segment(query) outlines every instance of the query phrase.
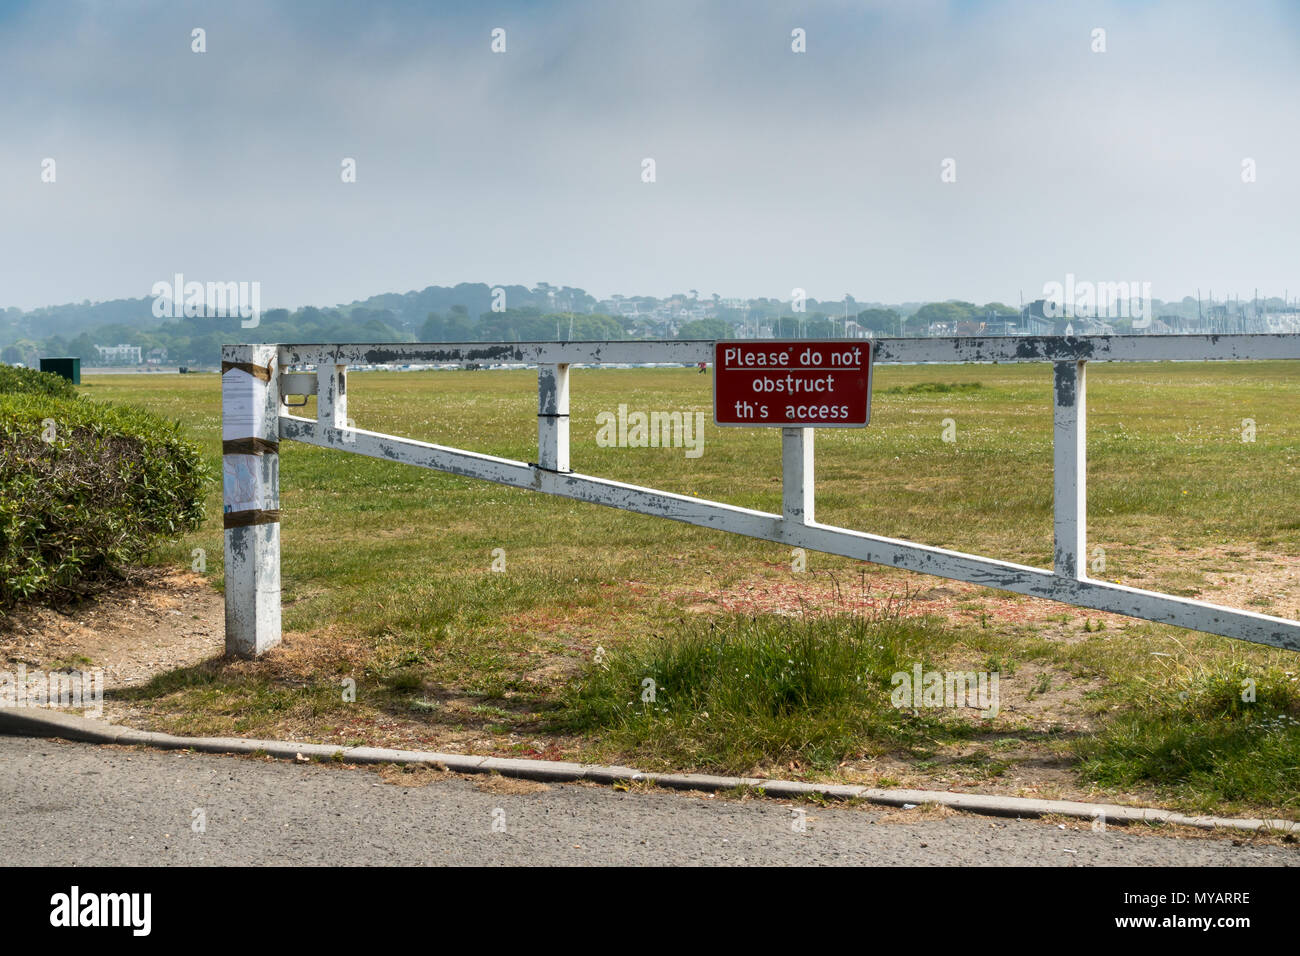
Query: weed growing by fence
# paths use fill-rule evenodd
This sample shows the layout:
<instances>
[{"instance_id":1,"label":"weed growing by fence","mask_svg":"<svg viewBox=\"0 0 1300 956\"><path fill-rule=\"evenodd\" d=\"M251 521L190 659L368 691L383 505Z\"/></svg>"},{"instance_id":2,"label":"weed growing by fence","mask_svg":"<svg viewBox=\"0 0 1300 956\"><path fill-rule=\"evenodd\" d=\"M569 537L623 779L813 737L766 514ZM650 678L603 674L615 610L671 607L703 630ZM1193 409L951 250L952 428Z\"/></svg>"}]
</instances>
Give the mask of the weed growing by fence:
<instances>
[{"instance_id":1,"label":"weed growing by fence","mask_svg":"<svg viewBox=\"0 0 1300 956\"><path fill-rule=\"evenodd\" d=\"M935 623L918 618L855 615L787 617L766 615L685 622L680 630L619 647L592 664L564 701L560 726L583 731L605 730L612 742L638 757L669 765L698 767L740 774L770 760L782 764L794 761L820 769L832 768L845 758L907 746L935 734L958 737L968 733L968 724L927 713L896 709L890 702L891 676L934 653L945 640L944 630Z\"/></svg>"},{"instance_id":2,"label":"weed growing by fence","mask_svg":"<svg viewBox=\"0 0 1300 956\"><path fill-rule=\"evenodd\" d=\"M1300 809L1300 680L1278 667L1262 668L1238 662L1217 662L1206 668L1181 668L1150 684L1144 699L1110 720L1096 736L1081 738L1075 748L1081 759L1081 777L1106 787L1158 786L1163 789L1177 788L1192 807L1215 812L1237 803L1268 805L1287 810Z\"/></svg>"}]
</instances>

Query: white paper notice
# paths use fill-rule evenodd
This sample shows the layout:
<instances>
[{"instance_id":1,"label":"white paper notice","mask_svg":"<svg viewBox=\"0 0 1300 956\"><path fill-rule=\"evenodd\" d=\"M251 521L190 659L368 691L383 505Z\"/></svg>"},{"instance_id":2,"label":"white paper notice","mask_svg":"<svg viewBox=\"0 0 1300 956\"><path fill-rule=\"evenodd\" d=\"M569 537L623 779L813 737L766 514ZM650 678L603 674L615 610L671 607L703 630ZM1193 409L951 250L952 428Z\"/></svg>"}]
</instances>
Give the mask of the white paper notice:
<instances>
[{"instance_id":1,"label":"white paper notice","mask_svg":"<svg viewBox=\"0 0 1300 956\"><path fill-rule=\"evenodd\" d=\"M262 437L264 432L266 384L241 369L229 369L222 375L222 409L223 419L222 434L223 440L256 437Z\"/></svg>"},{"instance_id":2,"label":"white paper notice","mask_svg":"<svg viewBox=\"0 0 1300 956\"><path fill-rule=\"evenodd\" d=\"M263 480L262 457L255 455L224 455L223 460L223 493L224 511L229 512L272 509L274 504L268 498Z\"/></svg>"}]
</instances>

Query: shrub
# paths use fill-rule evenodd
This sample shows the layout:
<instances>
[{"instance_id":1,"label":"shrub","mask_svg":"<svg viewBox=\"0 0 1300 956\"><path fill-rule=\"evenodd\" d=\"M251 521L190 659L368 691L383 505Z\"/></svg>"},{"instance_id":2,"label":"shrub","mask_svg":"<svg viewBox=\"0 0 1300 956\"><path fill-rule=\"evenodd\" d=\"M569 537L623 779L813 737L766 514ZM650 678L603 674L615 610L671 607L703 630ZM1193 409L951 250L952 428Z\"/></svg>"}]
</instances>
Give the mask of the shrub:
<instances>
[{"instance_id":1,"label":"shrub","mask_svg":"<svg viewBox=\"0 0 1300 956\"><path fill-rule=\"evenodd\" d=\"M63 398L75 398L77 393L74 385L68 380L52 373L6 365L0 365L0 394L39 394Z\"/></svg>"},{"instance_id":2,"label":"shrub","mask_svg":"<svg viewBox=\"0 0 1300 956\"><path fill-rule=\"evenodd\" d=\"M157 541L197 528L203 518L202 495L209 474L196 445L182 437L178 427L140 409L112 406L78 398L59 397L47 380L66 381L40 372L18 377L6 376L6 383L20 382L25 391L0 394L0 608L30 600L60 603L92 592L120 574L123 566L142 558Z\"/></svg>"}]
</instances>

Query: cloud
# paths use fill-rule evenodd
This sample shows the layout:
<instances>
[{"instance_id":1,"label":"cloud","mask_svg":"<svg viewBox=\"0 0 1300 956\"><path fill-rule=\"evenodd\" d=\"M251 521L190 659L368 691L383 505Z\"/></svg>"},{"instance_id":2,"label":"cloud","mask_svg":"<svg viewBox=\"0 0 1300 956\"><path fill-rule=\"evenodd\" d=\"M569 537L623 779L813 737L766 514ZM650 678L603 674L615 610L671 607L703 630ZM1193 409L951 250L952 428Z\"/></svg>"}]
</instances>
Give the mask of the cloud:
<instances>
[{"instance_id":1,"label":"cloud","mask_svg":"<svg viewBox=\"0 0 1300 956\"><path fill-rule=\"evenodd\" d=\"M665 293L692 288L729 295L787 296L795 285L818 297L1014 299L1070 272L1087 279L1151 281L1156 295L1296 286L1290 230L1300 208L1295 124L1297 14L1280 2L1222 6L1181 2L1063 7L1033 3L669 3L442 4L11 5L0 12L0 124L7 132L0 168L6 222L0 234L0 306L141 295L173 271L213 280L260 280L269 304L332 304L377 292L467 281L571 283L597 293ZM58 183L40 183L41 158L57 159ZM507 29L507 53L490 53L491 28ZM358 183L339 182L343 157L356 158ZM790 52L792 28L807 30L807 53ZM207 53L190 52L192 28L206 29ZM1240 162L1256 159L1258 182L1242 184ZM656 159L657 182L640 182L642 158ZM940 182L940 162L956 159L957 183ZM1090 52L1091 30L1106 29L1107 52Z\"/></svg>"}]
</instances>

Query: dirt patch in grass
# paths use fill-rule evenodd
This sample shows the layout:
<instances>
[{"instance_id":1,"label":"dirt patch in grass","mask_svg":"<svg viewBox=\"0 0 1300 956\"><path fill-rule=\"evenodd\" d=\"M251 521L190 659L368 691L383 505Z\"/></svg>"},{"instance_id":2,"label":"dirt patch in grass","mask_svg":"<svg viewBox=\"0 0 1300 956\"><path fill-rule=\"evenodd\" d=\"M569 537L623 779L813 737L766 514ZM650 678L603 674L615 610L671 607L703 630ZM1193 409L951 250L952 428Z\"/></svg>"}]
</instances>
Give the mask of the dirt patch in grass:
<instances>
[{"instance_id":1,"label":"dirt patch in grass","mask_svg":"<svg viewBox=\"0 0 1300 956\"><path fill-rule=\"evenodd\" d=\"M768 563L760 573L727 586L710 589L680 588L664 593L690 613L722 613L802 615L891 612L907 616L935 615L955 624L977 623L981 626L1033 625L1048 639L1074 643L1099 630L1122 630L1135 622L1132 618L896 569L874 566L857 574L832 571L791 572L787 565ZM1300 557L1249 546L1182 547L1164 540L1141 549L1140 557L1127 559L1125 575L1116 579L1098 572L1096 578L1135 587L1186 596L1229 607L1293 619L1300 619ZM1133 563L1151 570L1133 570Z\"/></svg>"},{"instance_id":2,"label":"dirt patch in grass","mask_svg":"<svg viewBox=\"0 0 1300 956\"><path fill-rule=\"evenodd\" d=\"M1300 619L1300 557L1262 549L1247 545L1188 548L1163 542L1151 548L1153 563L1171 568L1183 578L1183 590L1197 599L1230 607L1291 619ZM1136 571L1132 576L1134 586L1158 589L1147 581L1157 576L1155 572Z\"/></svg>"},{"instance_id":3,"label":"dirt patch in grass","mask_svg":"<svg viewBox=\"0 0 1300 956\"><path fill-rule=\"evenodd\" d=\"M224 599L203 577L195 573L151 568L133 572L126 584L61 611L43 607L20 608L0 619L0 659L11 665L24 664L30 669L103 669L108 692L145 683L156 674L201 663L224 654Z\"/></svg>"},{"instance_id":4,"label":"dirt patch in grass","mask_svg":"<svg viewBox=\"0 0 1300 956\"><path fill-rule=\"evenodd\" d=\"M1042 624L1077 618L1119 628L1130 619L1117 615L1085 610L1066 604L994 590L982 586L893 569L873 568L869 574L854 576L829 572L792 573L782 565L768 565L766 574L716 590L680 589L667 594L691 613L779 614L789 616L854 613L865 614L895 613L905 617L934 615L955 623L1010 624Z\"/></svg>"}]
</instances>

